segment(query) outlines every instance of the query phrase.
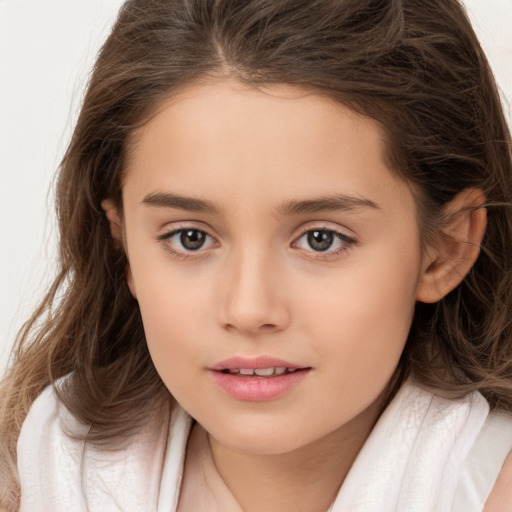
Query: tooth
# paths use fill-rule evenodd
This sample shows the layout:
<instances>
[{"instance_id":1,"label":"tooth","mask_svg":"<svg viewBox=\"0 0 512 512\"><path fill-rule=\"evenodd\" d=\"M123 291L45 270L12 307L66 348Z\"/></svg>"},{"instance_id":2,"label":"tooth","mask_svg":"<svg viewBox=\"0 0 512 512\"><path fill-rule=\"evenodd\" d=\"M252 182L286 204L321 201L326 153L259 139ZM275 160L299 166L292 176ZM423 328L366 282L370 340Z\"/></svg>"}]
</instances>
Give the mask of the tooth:
<instances>
[{"instance_id":1,"label":"tooth","mask_svg":"<svg viewBox=\"0 0 512 512\"><path fill-rule=\"evenodd\" d=\"M239 374L239 369L235 368L230 369L228 370L230 374Z\"/></svg>"},{"instance_id":2,"label":"tooth","mask_svg":"<svg viewBox=\"0 0 512 512\"><path fill-rule=\"evenodd\" d=\"M252 375L254 374L254 370L252 369L240 369L239 372L242 375Z\"/></svg>"},{"instance_id":3,"label":"tooth","mask_svg":"<svg viewBox=\"0 0 512 512\"><path fill-rule=\"evenodd\" d=\"M278 375L282 375L286 372L286 368L284 367L276 367L275 370L275 374Z\"/></svg>"},{"instance_id":4,"label":"tooth","mask_svg":"<svg viewBox=\"0 0 512 512\"><path fill-rule=\"evenodd\" d=\"M288 373L292 373L296 371L296 368L288 368Z\"/></svg>"},{"instance_id":5,"label":"tooth","mask_svg":"<svg viewBox=\"0 0 512 512\"><path fill-rule=\"evenodd\" d=\"M254 370L254 373L259 376L271 376L274 372L274 368L267 368L263 369L258 369Z\"/></svg>"}]
</instances>

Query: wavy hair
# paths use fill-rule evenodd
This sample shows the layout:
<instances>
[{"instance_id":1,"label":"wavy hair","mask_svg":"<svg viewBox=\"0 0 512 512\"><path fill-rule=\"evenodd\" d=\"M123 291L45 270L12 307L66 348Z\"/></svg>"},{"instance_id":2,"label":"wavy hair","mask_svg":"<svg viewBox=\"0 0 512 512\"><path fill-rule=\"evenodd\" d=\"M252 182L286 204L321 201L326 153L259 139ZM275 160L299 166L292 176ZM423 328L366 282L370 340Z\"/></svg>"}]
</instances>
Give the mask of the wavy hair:
<instances>
[{"instance_id":1,"label":"wavy hair","mask_svg":"<svg viewBox=\"0 0 512 512\"><path fill-rule=\"evenodd\" d=\"M77 125L59 170L56 197L60 234L59 271L45 298L18 336L10 368L0 387L0 503L7 511L15 510L18 497L15 448L21 425L34 399L46 387L65 375L71 375L57 391L61 401L81 421L92 426L88 439L107 444L138 429L153 408L169 402L169 396L149 357L137 302L131 296L125 278L126 255L113 241L100 201L108 197L120 204L124 164L131 134L146 121L165 98L199 80L229 76L251 85L284 83L314 90L376 120L382 128L392 169L423 191L418 201L422 231L434 230L446 203L465 188L479 187L487 196L488 225L480 256L469 274L457 288L436 304L417 304L411 332L398 369L402 376L413 374L421 385L453 398L478 389L494 408L512 410L512 337L511 333L512 253L512 165L510 136L490 67L460 3L456 0L127 0L94 66Z\"/></svg>"}]
</instances>

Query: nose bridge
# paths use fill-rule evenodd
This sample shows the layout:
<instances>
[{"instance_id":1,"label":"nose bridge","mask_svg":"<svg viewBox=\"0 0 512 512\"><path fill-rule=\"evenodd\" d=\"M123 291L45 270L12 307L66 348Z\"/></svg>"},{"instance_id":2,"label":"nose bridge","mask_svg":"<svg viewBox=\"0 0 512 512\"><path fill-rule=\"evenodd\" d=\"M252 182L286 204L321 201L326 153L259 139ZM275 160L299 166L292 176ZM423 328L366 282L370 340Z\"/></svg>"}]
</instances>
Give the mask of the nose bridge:
<instances>
[{"instance_id":1,"label":"nose bridge","mask_svg":"<svg viewBox=\"0 0 512 512\"><path fill-rule=\"evenodd\" d=\"M226 327L235 329L241 332L253 333L262 330L279 330L285 326L288 320L288 315L282 289L279 285L279 276L277 256L269 249L250 243L233 248L225 262L222 285L223 289L223 302L220 306L221 316L221 323Z\"/></svg>"}]
</instances>

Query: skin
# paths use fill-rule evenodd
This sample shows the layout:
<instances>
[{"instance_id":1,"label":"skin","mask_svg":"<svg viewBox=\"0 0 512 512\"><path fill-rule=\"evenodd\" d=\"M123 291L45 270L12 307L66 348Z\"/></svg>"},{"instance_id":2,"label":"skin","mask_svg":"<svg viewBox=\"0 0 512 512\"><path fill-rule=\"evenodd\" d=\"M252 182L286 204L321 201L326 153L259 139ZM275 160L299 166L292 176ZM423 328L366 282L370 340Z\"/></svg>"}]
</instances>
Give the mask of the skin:
<instances>
[{"instance_id":1,"label":"skin","mask_svg":"<svg viewBox=\"0 0 512 512\"><path fill-rule=\"evenodd\" d=\"M510 453L504 463L495 485L486 502L483 512L509 512L512 501L512 453Z\"/></svg>"},{"instance_id":2,"label":"skin","mask_svg":"<svg viewBox=\"0 0 512 512\"><path fill-rule=\"evenodd\" d=\"M207 430L215 464L244 511L326 510L377 419L408 334L416 300L434 301L455 286L477 257L457 254L456 264L435 247L421 254L415 204L411 187L387 168L379 125L323 97L289 86L273 86L258 90L230 80L220 80L187 88L165 103L135 136L123 186L123 219L108 201L104 206L112 222L114 235L123 239L129 262L127 273L129 285L140 306L149 349L158 372L174 397ZM208 368L233 356L254 357L263 355L280 358L309 369L304 380L280 397L261 403L232 398L216 384ZM351 198L343 208L300 211L289 204L333 196ZM311 246L307 234L314 230L340 234L326 252ZM183 247L178 229L206 232L205 244L194 251ZM197 201L169 201L169 194L209 202L200 212ZM462 223L466 234L471 232L479 213Z\"/></svg>"}]
</instances>

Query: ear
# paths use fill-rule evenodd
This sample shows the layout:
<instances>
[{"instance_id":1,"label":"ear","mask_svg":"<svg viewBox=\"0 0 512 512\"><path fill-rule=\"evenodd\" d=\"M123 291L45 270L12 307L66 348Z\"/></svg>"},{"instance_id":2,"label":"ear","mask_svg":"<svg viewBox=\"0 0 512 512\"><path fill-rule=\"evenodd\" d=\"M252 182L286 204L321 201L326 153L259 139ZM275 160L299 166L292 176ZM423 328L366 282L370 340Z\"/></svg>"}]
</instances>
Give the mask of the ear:
<instances>
[{"instance_id":1,"label":"ear","mask_svg":"<svg viewBox=\"0 0 512 512\"><path fill-rule=\"evenodd\" d=\"M122 227L121 216L118 209L114 204L114 202L110 199L104 199L101 203L102 208L105 212L107 218L109 222L111 234L114 240L121 245L123 241L122 238Z\"/></svg>"},{"instance_id":2,"label":"ear","mask_svg":"<svg viewBox=\"0 0 512 512\"><path fill-rule=\"evenodd\" d=\"M109 222L111 234L115 243L119 249L123 249L126 253L127 261L125 272L128 286L132 295L135 299L137 298L131 269L126 251L124 247L124 239L121 215L118 208L111 199L106 199L101 202L102 208L105 212L107 218Z\"/></svg>"},{"instance_id":3,"label":"ear","mask_svg":"<svg viewBox=\"0 0 512 512\"><path fill-rule=\"evenodd\" d=\"M436 240L427 249L424 260L423 271L419 281L416 300L427 303L433 303L438 301L459 285L478 258L481 243L485 233L487 218L485 206L485 195L481 189L472 188L463 190L451 201L444 207L444 221Z\"/></svg>"}]
</instances>

